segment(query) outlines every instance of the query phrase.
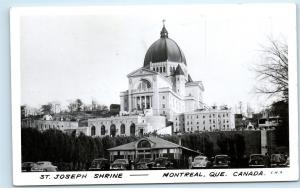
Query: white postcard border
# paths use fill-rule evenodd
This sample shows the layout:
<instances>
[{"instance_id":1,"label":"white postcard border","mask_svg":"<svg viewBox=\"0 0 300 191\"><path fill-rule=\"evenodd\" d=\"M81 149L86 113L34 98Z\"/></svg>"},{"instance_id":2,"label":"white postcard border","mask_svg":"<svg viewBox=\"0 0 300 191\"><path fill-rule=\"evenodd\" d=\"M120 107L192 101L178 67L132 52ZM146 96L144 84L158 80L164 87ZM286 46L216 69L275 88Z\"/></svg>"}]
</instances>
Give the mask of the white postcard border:
<instances>
[{"instance_id":1,"label":"white postcard border","mask_svg":"<svg viewBox=\"0 0 300 191\"><path fill-rule=\"evenodd\" d=\"M21 173L21 136L20 103L21 89L20 82L21 78L20 65L20 18L25 15L30 15L65 14L93 14L100 10L108 10L112 8L111 6L87 7L15 7L11 9L10 16L11 44L11 82L12 104L12 131L13 165L13 184L18 186L25 185L72 185L95 184L139 184L162 183L189 183L212 182L254 182L277 181L297 181L299 177L298 140L298 100L297 77L297 56L296 23L296 5L284 3L279 6L289 6L291 11L291 22L295 30L291 31L288 38L289 56L289 111L290 133L289 137L290 145L290 168L254 169L230 169L222 170L218 169L196 170L141 171L121 171L81 172L71 172L25 173ZM192 175L185 177L173 177L163 178L164 173L179 173L179 172L192 174L200 171L206 177L189 177ZM234 172L244 172L252 170L262 171L266 176L234 176ZM64 176L68 174L86 174L88 178L82 179L53 179L58 175ZM122 173L122 178L94 178L95 174L107 174L111 174L118 173ZM114 10L122 9L122 6L113 6ZM217 177L211 177L209 173L220 174ZM50 179L45 178L41 179L41 175L49 175ZM150 174L147 176L136 176L139 174ZM221 172L225 172L225 176L220 176ZM269 4L268 6L277 5L275 4ZM138 9L138 6L133 7Z\"/></svg>"}]
</instances>

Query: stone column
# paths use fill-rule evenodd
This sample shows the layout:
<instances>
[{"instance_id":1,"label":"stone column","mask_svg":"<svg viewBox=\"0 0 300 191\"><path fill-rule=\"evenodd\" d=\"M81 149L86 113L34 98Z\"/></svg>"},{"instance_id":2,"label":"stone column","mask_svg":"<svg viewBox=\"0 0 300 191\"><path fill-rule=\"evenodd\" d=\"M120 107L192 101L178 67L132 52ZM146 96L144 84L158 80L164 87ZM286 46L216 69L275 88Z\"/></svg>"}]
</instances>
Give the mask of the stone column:
<instances>
[{"instance_id":1,"label":"stone column","mask_svg":"<svg viewBox=\"0 0 300 191\"><path fill-rule=\"evenodd\" d=\"M142 96L140 96L140 101L139 99L140 103L140 109L142 109Z\"/></svg>"}]
</instances>

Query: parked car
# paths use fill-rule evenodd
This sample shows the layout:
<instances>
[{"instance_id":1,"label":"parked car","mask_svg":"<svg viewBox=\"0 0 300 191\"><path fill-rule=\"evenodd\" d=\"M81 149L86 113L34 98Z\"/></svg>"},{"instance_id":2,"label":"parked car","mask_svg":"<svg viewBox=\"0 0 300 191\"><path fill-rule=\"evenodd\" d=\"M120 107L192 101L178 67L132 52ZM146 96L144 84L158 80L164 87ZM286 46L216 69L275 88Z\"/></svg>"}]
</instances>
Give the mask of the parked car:
<instances>
[{"instance_id":1,"label":"parked car","mask_svg":"<svg viewBox=\"0 0 300 191\"><path fill-rule=\"evenodd\" d=\"M211 167L211 163L206 156L196 156L193 161L192 163L192 167L191 167L192 169L199 168L209 168Z\"/></svg>"},{"instance_id":2,"label":"parked car","mask_svg":"<svg viewBox=\"0 0 300 191\"><path fill-rule=\"evenodd\" d=\"M37 165L33 162L23 162L22 165L22 172L31 172L33 167Z\"/></svg>"},{"instance_id":3,"label":"parked car","mask_svg":"<svg viewBox=\"0 0 300 191\"><path fill-rule=\"evenodd\" d=\"M91 171L95 171L108 170L110 169L110 165L108 160L104 158L97 158L99 159L94 159L91 164L90 168L87 170Z\"/></svg>"},{"instance_id":4,"label":"parked car","mask_svg":"<svg viewBox=\"0 0 300 191\"><path fill-rule=\"evenodd\" d=\"M272 154L271 157L270 161L271 165L271 167L284 167L286 164L286 159L284 155L282 154Z\"/></svg>"},{"instance_id":5,"label":"parked car","mask_svg":"<svg viewBox=\"0 0 300 191\"><path fill-rule=\"evenodd\" d=\"M230 157L227 155L216 155L213 159L213 168L229 168L231 164Z\"/></svg>"},{"instance_id":6,"label":"parked car","mask_svg":"<svg viewBox=\"0 0 300 191\"><path fill-rule=\"evenodd\" d=\"M37 172L56 172L57 170L57 166L54 166L51 162L47 161L40 161L35 164L37 165L32 168L32 171Z\"/></svg>"},{"instance_id":7,"label":"parked car","mask_svg":"<svg viewBox=\"0 0 300 191\"><path fill-rule=\"evenodd\" d=\"M158 157L160 158L156 158L150 168L153 169L172 169L176 168L176 164L175 161L166 157Z\"/></svg>"},{"instance_id":8,"label":"parked car","mask_svg":"<svg viewBox=\"0 0 300 191\"><path fill-rule=\"evenodd\" d=\"M130 168L128 159L117 159L110 165L110 169L113 170L129 170Z\"/></svg>"},{"instance_id":9,"label":"parked car","mask_svg":"<svg viewBox=\"0 0 300 191\"><path fill-rule=\"evenodd\" d=\"M286 161L287 162L285 162L283 167L290 167L290 157L288 157Z\"/></svg>"},{"instance_id":10,"label":"parked car","mask_svg":"<svg viewBox=\"0 0 300 191\"><path fill-rule=\"evenodd\" d=\"M249 167L254 168L265 168L269 167L269 164L267 156L260 154L251 154L249 160Z\"/></svg>"},{"instance_id":11,"label":"parked car","mask_svg":"<svg viewBox=\"0 0 300 191\"><path fill-rule=\"evenodd\" d=\"M138 170L146 170L150 168L152 167L150 166L152 166L154 162L153 163L152 159L148 158L143 158L141 159L135 163L135 169Z\"/></svg>"}]
</instances>

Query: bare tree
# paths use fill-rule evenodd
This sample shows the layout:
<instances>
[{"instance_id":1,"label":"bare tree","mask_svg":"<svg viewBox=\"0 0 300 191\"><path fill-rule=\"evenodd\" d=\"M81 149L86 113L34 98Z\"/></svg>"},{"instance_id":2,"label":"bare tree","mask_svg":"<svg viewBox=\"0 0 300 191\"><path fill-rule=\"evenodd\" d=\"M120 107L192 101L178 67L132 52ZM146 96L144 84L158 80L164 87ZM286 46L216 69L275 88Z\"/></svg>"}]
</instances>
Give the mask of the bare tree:
<instances>
[{"instance_id":1,"label":"bare tree","mask_svg":"<svg viewBox=\"0 0 300 191\"><path fill-rule=\"evenodd\" d=\"M257 79L262 83L257 89L257 93L267 94L269 97L278 96L284 100L288 101L288 47L286 43L276 40L270 39L270 45L262 48L263 55L264 61L256 66L255 70L257 74Z\"/></svg>"}]
</instances>

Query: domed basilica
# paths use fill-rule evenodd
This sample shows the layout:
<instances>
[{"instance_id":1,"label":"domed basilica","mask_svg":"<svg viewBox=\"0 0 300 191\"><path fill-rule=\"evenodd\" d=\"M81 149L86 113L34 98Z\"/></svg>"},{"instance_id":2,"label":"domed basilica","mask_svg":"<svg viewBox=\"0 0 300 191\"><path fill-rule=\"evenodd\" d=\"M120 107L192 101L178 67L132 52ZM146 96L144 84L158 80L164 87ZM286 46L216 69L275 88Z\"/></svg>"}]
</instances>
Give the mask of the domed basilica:
<instances>
[{"instance_id":1,"label":"domed basilica","mask_svg":"<svg viewBox=\"0 0 300 191\"><path fill-rule=\"evenodd\" d=\"M88 119L88 124L91 129L88 133L93 136L118 135L141 135L155 131L172 127L172 133L177 132L196 131L219 129L229 129L232 123L228 121L229 118L228 111L204 111L202 96L204 89L203 85L201 81L193 81L188 72L187 63L186 59L182 50L176 42L169 37L166 27L164 24L160 33L160 38L153 43L147 51L144 60L143 66L127 75L128 81L128 90L124 91L120 93L120 115L115 117L107 118ZM212 115L216 115L223 116L221 125L218 120L214 125L211 118L208 122L209 117L205 118L205 115ZM201 118L202 121L188 121L189 115L192 120L195 115L195 120ZM228 119L226 119L227 123L225 121L226 115Z\"/></svg>"}]
</instances>

